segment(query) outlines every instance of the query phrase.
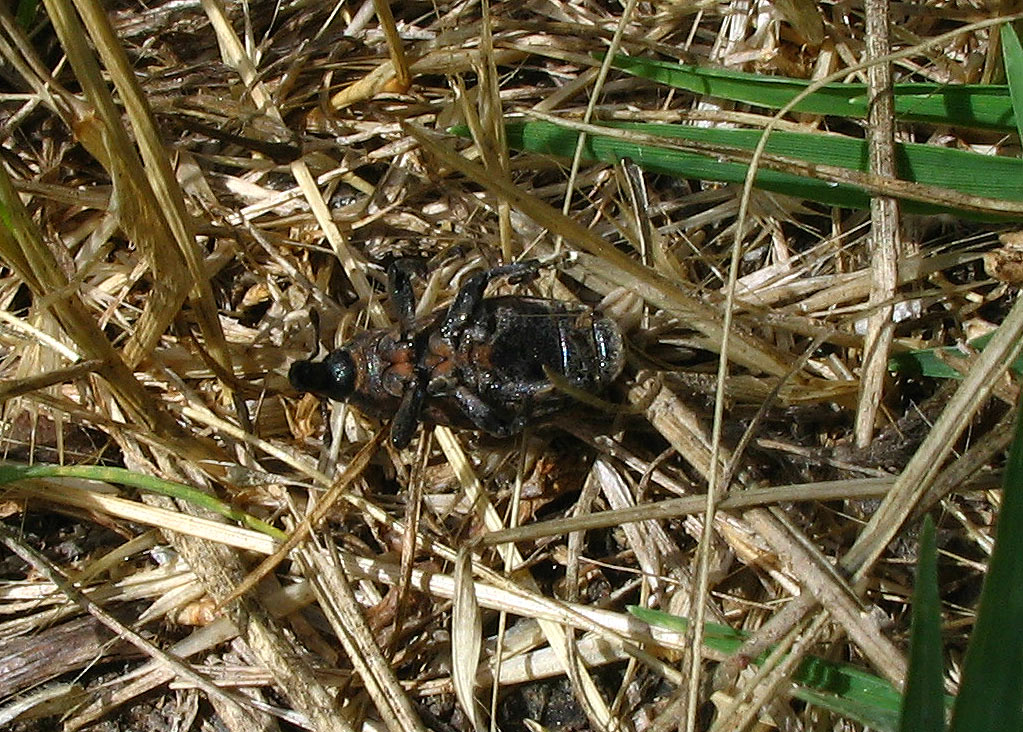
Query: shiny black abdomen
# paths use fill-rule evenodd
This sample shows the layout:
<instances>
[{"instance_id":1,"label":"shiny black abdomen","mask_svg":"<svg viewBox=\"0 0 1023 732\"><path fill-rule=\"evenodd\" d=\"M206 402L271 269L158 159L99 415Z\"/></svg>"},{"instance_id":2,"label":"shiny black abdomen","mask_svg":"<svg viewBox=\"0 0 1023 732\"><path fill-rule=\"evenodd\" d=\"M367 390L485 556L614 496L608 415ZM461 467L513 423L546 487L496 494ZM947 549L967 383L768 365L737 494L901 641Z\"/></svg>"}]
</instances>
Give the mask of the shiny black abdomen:
<instances>
[{"instance_id":1,"label":"shiny black abdomen","mask_svg":"<svg viewBox=\"0 0 1023 732\"><path fill-rule=\"evenodd\" d=\"M564 395L558 392L544 368L565 379L571 386L591 392L600 391L614 380L622 370L623 356L621 336L616 324L584 306L556 300L509 296L485 299L476 320L462 335L457 349L464 355L462 381L473 384L483 399L506 409L522 408L521 400L528 397L532 402L528 409L536 414L554 411L562 406Z\"/></svg>"}]
</instances>

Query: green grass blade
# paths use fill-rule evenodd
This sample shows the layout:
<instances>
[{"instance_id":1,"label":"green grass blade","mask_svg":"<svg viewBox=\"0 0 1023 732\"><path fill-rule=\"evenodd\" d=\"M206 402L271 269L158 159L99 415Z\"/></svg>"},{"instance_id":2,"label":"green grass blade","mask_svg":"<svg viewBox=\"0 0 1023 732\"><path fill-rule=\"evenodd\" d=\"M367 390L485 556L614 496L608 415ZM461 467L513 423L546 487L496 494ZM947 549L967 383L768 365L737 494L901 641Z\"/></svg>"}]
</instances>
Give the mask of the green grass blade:
<instances>
[{"instance_id":1,"label":"green grass blade","mask_svg":"<svg viewBox=\"0 0 1023 732\"><path fill-rule=\"evenodd\" d=\"M899 727L900 732L938 732L945 728L945 707L943 703L943 660L941 626L941 612L937 573L937 556L933 521L927 515L921 532L912 610L912 623L908 674Z\"/></svg>"},{"instance_id":2,"label":"green grass blade","mask_svg":"<svg viewBox=\"0 0 1023 732\"><path fill-rule=\"evenodd\" d=\"M38 14L38 0L18 0L15 19L19 27L26 30L30 29L31 25Z\"/></svg>"},{"instance_id":3,"label":"green grass blade","mask_svg":"<svg viewBox=\"0 0 1023 732\"><path fill-rule=\"evenodd\" d=\"M793 696L818 707L826 709L834 714L859 723L871 729L880 732L896 732L898 723L898 711L884 708L870 703L865 703L841 696L822 692L801 686L793 692Z\"/></svg>"},{"instance_id":4,"label":"green grass blade","mask_svg":"<svg viewBox=\"0 0 1023 732\"><path fill-rule=\"evenodd\" d=\"M1018 732L1023 729L1023 634L1019 633L1020 620L1023 616L1023 422L1018 406L1016 428L1003 479L1003 495L996 533L996 540L985 579L976 621L964 662L960 692L954 710L951 732Z\"/></svg>"},{"instance_id":5,"label":"green grass blade","mask_svg":"<svg viewBox=\"0 0 1023 732\"><path fill-rule=\"evenodd\" d=\"M968 358L970 354L959 346L946 346L934 348L922 349L893 355L889 360L889 370L896 373L914 376L925 376L933 378L946 378L961 379L964 373L954 367L954 360ZM982 351L994 335L993 331L968 342L969 347L975 351ZM1023 375L1023 353L1010 364L1009 369L1017 375Z\"/></svg>"},{"instance_id":6,"label":"green grass blade","mask_svg":"<svg viewBox=\"0 0 1023 732\"><path fill-rule=\"evenodd\" d=\"M249 514L234 508L217 498L185 485L115 467L95 466L62 466L46 464L25 465L0 461L0 485L29 478L60 478L73 477L123 485L184 500L237 522L246 527L283 541L288 538L284 532Z\"/></svg>"},{"instance_id":7,"label":"green grass blade","mask_svg":"<svg viewBox=\"0 0 1023 732\"><path fill-rule=\"evenodd\" d=\"M707 647L725 654L735 653L749 635L725 625L706 621L704 625L704 642ZM688 618L673 615L660 611L638 606L627 606L628 612L639 619L651 625L682 633L686 632L689 626Z\"/></svg>"},{"instance_id":8,"label":"green grass blade","mask_svg":"<svg viewBox=\"0 0 1023 732\"><path fill-rule=\"evenodd\" d=\"M1023 188L1017 182L1023 178L1023 160L982 155L959 150L918 144L898 144L897 151L900 179L956 191L966 194L1016 202L1023 201ZM744 163L724 161L715 156L639 143L603 135L587 135L583 151L584 159L612 164L628 158L647 171L679 177L741 184L748 168ZM867 173L867 150L865 141L841 136L776 131L769 137L766 152L817 164L831 165ZM758 188L836 206L862 208L869 207L870 195L855 186L824 181L783 172L763 169L759 171L755 183ZM662 137L668 140L720 146L753 151L762 133L756 130L719 129L654 123L615 123L601 126ZM568 157L574 153L578 132L544 121L507 123L506 132L510 148ZM904 205L909 212L932 213L949 209L908 200ZM456 134L468 134L464 128L454 128ZM965 212L960 215L977 216Z\"/></svg>"},{"instance_id":9,"label":"green grass blade","mask_svg":"<svg viewBox=\"0 0 1023 732\"><path fill-rule=\"evenodd\" d=\"M1004 85L943 85L927 83L894 85L895 114L901 121L1013 131L1016 124L1008 88ZM618 55L613 61L614 67L633 75L649 79L701 95L742 102L771 109L780 109L810 85L804 80L713 68L704 68L643 58ZM833 83L825 85L794 106L794 111L833 116L863 118L867 117L868 91L864 84Z\"/></svg>"},{"instance_id":10,"label":"green grass blade","mask_svg":"<svg viewBox=\"0 0 1023 732\"><path fill-rule=\"evenodd\" d=\"M747 166L741 163L724 161L703 154L634 143L616 138L597 135L587 135L583 150L584 161L613 164L628 158L646 171L679 177L740 184L745 178ZM832 205L854 208L868 208L870 198L857 188L843 184L833 185L820 181L777 171L760 170L755 183L759 188ZM541 121L506 124L506 134L509 146L516 149L570 158L576 148L577 132ZM755 145L759 132L741 130L683 129L678 125L639 124L607 125L677 139L740 146ZM735 132L740 134L725 137L721 132Z\"/></svg>"},{"instance_id":11,"label":"green grass blade","mask_svg":"<svg viewBox=\"0 0 1023 732\"><path fill-rule=\"evenodd\" d=\"M1000 36L1003 48L1003 55L1010 96L1014 110L1023 110L1023 50L1019 38L1011 24L1003 24L1000 28ZM1017 114L1017 132L1023 141L1023 125L1020 121L1021 117Z\"/></svg>"},{"instance_id":12,"label":"green grass blade","mask_svg":"<svg viewBox=\"0 0 1023 732\"><path fill-rule=\"evenodd\" d=\"M799 698L826 708L835 713L860 722L882 732L896 732L902 696L889 682L857 667L812 656L804 660L793 675L793 681L799 685L796 694ZM748 635L717 623L706 623L704 644L709 648L725 654L736 653ZM679 632L685 632L690 622L686 619L650 609L631 606L629 612L645 622ZM762 664L770 650L751 663Z\"/></svg>"}]
</instances>

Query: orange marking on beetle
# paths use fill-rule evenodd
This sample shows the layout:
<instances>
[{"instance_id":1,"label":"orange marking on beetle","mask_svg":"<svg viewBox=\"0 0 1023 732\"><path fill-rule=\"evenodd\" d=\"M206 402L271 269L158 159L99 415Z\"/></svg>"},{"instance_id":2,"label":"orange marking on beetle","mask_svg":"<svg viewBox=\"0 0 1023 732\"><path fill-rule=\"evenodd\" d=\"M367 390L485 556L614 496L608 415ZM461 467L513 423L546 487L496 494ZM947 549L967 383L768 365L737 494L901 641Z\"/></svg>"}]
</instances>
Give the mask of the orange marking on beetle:
<instances>
[{"instance_id":1,"label":"orange marking on beetle","mask_svg":"<svg viewBox=\"0 0 1023 732\"><path fill-rule=\"evenodd\" d=\"M451 374L455 369L456 365L454 361L450 359L443 359L431 366L430 372L431 380L437 378L443 378Z\"/></svg>"},{"instance_id":2,"label":"orange marking on beetle","mask_svg":"<svg viewBox=\"0 0 1023 732\"><path fill-rule=\"evenodd\" d=\"M384 371L385 375L392 375L398 378L405 379L411 377L414 372L414 365L409 361L402 361L400 362L395 362Z\"/></svg>"},{"instance_id":3,"label":"orange marking on beetle","mask_svg":"<svg viewBox=\"0 0 1023 732\"><path fill-rule=\"evenodd\" d=\"M414 352L411 346L404 345L390 351L387 355L387 360L396 365L400 365L411 364L414 358Z\"/></svg>"},{"instance_id":4,"label":"orange marking on beetle","mask_svg":"<svg viewBox=\"0 0 1023 732\"><path fill-rule=\"evenodd\" d=\"M389 367L384 370L381 375L380 382L386 392L392 396L402 397L408 381L414 372L414 365L410 362L402 362Z\"/></svg>"}]
</instances>

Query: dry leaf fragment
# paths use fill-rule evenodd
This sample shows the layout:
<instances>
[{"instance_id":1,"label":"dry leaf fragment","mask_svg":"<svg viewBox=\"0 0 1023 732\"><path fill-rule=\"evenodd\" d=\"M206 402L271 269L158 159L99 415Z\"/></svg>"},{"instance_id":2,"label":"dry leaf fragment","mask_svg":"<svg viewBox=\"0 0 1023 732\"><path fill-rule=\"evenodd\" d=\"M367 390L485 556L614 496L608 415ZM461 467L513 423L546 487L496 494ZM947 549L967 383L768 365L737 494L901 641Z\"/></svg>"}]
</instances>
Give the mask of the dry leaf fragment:
<instances>
[{"instance_id":1,"label":"dry leaf fragment","mask_svg":"<svg viewBox=\"0 0 1023 732\"><path fill-rule=\"evenodd\" d=\"M1023 282L1023 232L1011 232L1000 235L999 239L1003 243L1002 247L985 253L983 260L986 273L993 278L1011 284L1018 284Z\"/></svg>"}]
</instances>

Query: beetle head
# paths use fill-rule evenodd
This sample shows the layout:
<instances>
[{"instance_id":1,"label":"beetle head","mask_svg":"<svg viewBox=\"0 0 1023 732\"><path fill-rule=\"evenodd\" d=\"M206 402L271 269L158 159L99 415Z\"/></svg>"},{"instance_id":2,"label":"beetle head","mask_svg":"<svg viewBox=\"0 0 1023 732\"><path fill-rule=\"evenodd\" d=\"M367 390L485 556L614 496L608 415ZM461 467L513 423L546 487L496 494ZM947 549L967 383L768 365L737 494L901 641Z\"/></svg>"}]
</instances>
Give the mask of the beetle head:
<instances>
[{"instance_id":1,"label":"beetle head","mask_svg":"<svg viewBox=\"0 0 1023 732\"><path fill-rule=\"evenodd\" d=\"M329 354L325 360L321 362L302 360L294 362L289 369L289 380L293 388L299 391L310 392L337 401L344 401L350 396L354 388L355 376L355 366L348 350L340 349Z\"/></svg>"}]
</instances>

